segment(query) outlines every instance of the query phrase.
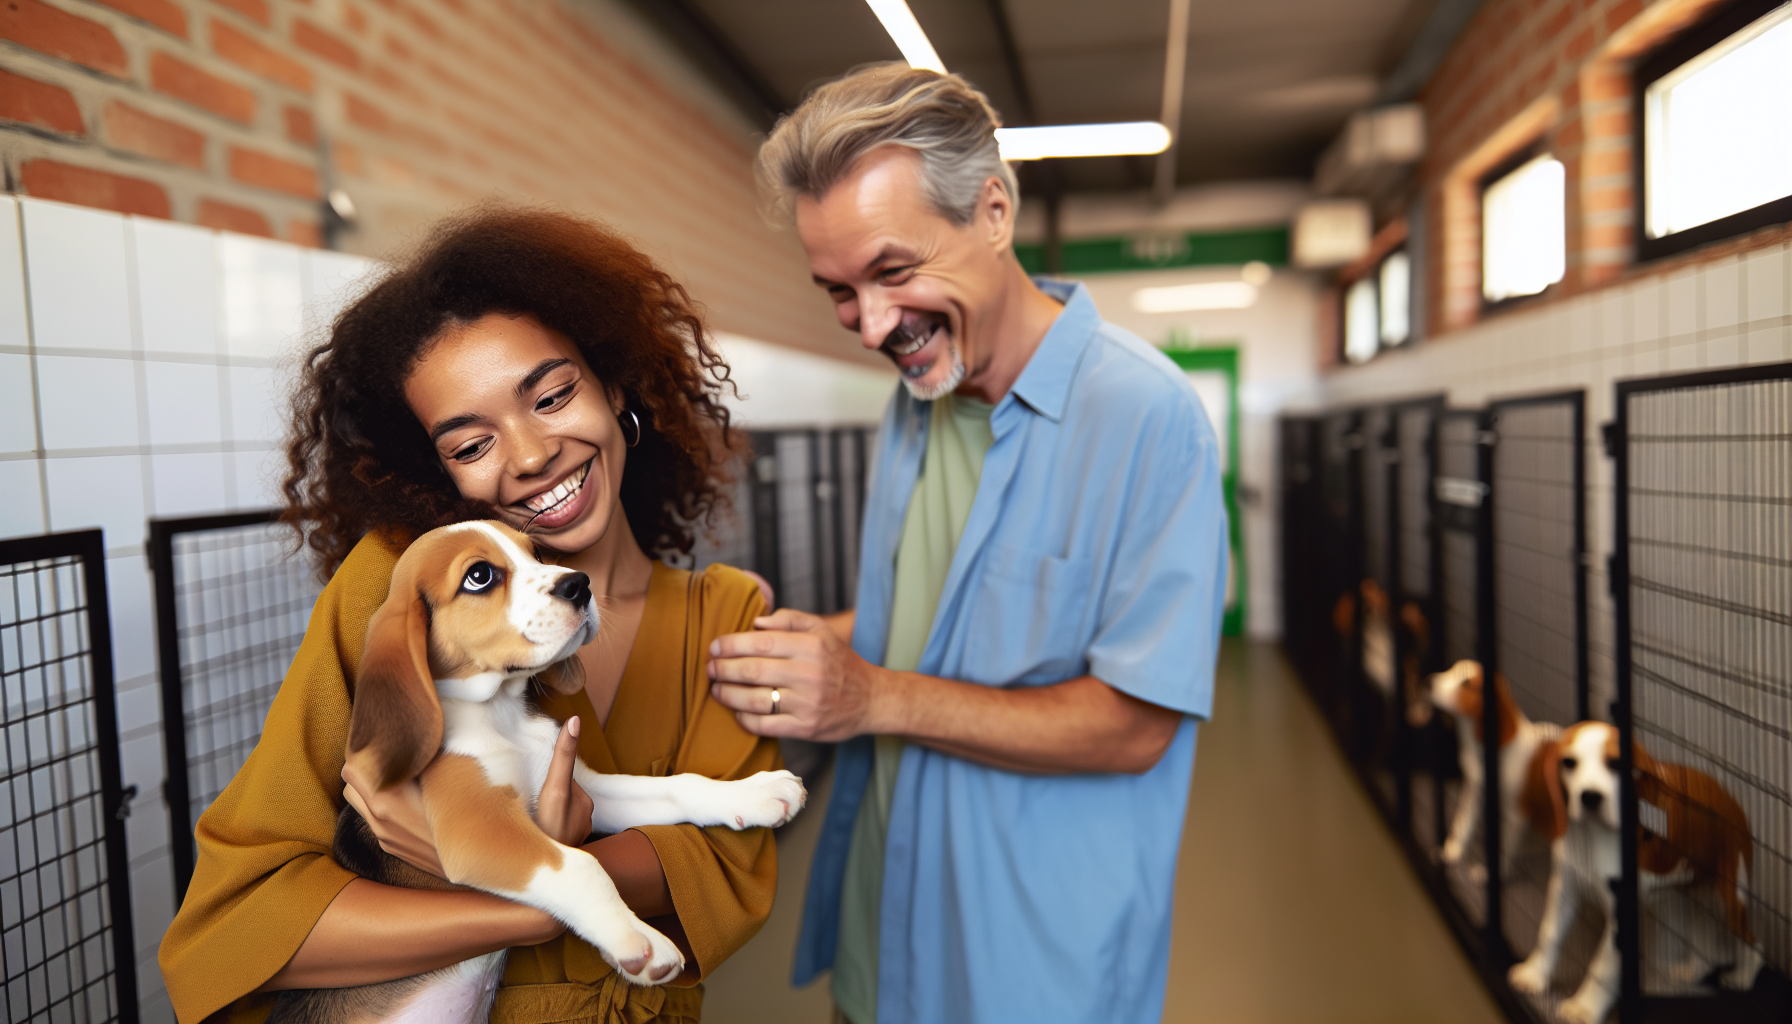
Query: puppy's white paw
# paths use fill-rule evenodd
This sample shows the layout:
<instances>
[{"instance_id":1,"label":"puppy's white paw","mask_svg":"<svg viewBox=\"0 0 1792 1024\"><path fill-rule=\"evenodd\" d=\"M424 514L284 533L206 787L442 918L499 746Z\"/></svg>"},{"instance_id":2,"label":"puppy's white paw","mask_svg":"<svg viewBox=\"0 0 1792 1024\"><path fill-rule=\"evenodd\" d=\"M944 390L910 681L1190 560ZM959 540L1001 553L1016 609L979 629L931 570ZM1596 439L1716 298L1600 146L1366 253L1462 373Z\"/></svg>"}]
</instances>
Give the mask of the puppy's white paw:
<instances>
[{"instance_id":1,"label":"puppy's white paw","mask_svg":"<svg viewBox=\"0 0 1792 1024\"><path fill-rule=\"evenodd\" d=\"M1543 994L1548 984L1547 971L1535 955L1511 967L1508 973L1508 981L1513 989L1524 994L1535 996Z\"/></svg>"},{"instance_id":2,"label":"puppy's white paw","mask_svg":"<svg viewBox=\"0 0 1792 1024\"><path fill-rule=\"evenodd\" d=\"M1454 865L1462 859L1464 844L1457 839L1451 838L1445 842L1442 851L1442 862L1448 865Z\"/></svg>"},{"instance_id":3,"label":"puppy's white paw","mask_svg":"<svg viewBox=\"0 0 1792 1024\"><path fill-rule=\"evenodd\" d=\"M1755 946L1744 944L1738 939L1735 944L1739 947L1738 960L1734 966L1720 974L1718 980L1719 985L1725 989L1735 991L1749 991L1753 989L1757 976L1763 965L1763 956Z\"/></svg>"},{"instance_id":4,"label":"puppy's white paw","mask_svg":"<svg viewBox=\"0 0 1792 1024\"><path fill-rule=\"evenodd\" d=\"M1557 1012L1558 1017L1566 1024L1602 1024L1611 1001L1601 993L1591 993L1583 990L1570 999L1561 1004Z\"/></svg>"},{"instance_id":5,"label":"puppy's white paw","mask_svg":"<svg viewBox=\"0 0 1792 1024\"><path fill-rule=\"evenodd\" d=\"M806 804L806 791L799 777L788 771L781 770L759 773L730 785L739 788L731 795L737 798L726 824L737 830L753 827L778 827L790 821Z\"/></svg>"},{"instance_id":6,"label":"puppy's white paw","mask_svg":"<svg viewBox=\"0 0 1792 1024\"><path fill-rule=\"evenodd\" d=\"M665 984L677 977L684 967L685 962L677 947L659 931L643 923L636 922L633 929L634 935L645 948L638 950L637 955L626 959L614 959L609 950L600 950L605 958L629 983L645 987Z\"/></svg>"}]
</instances>

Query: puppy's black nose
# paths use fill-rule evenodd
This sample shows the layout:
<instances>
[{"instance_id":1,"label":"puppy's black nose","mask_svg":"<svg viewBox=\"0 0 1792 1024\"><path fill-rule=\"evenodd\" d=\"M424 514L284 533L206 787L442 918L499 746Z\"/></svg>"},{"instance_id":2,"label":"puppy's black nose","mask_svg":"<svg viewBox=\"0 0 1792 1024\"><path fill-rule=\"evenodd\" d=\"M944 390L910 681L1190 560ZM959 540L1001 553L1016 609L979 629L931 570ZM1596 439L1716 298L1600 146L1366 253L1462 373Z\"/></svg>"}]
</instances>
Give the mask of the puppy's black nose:
<instances>
[{"instance_id":1,"label":"puppy's black nose","mask_svg":"<svg viewBox=\"0 0 1792 1024\"><path fill-rule=\"evenodd\" d=\"M1595 813L1599 811L1603 803L1603 793L1588 790L1581 793L1581 803L1586 811Z\"/></svg>"},{"instance_id":2,"label":"puppy's black nose","mask_svg":"<svg viewBox=\"0 0 1792 1024\"><path fill-rule=\"evenodd\" d=\"M582 608L589 603L591 596L588 575L581 572L571 572L559 578L549 592L554 596L568 601L576 607Z\"/></svg>"}]
</instances>

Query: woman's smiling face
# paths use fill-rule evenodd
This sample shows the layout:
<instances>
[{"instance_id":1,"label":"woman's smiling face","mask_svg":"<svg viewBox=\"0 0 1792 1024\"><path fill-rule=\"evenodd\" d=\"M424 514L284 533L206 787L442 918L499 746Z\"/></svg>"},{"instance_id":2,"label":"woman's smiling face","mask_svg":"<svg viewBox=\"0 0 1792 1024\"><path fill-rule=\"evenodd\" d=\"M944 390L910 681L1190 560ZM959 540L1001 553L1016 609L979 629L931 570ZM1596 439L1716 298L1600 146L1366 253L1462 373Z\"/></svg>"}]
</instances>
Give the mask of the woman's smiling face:
<instances>
[{"instance_id":1,"label":"woman's smiling face","mask_svg":"<svg viewBox=\"0 0 1792 1024\"><path fill-rule=\"evenodd\" d=\"M590 548L615 522L627 526L619 507L626 448L617 418L620 407L596 378L573 343L529 316L488 315L470 324L446 331L431 343L404 383L407 404L427 431L444 466L462 496L492 502L513 526L524 527L547 548L570 554Z\"/></svg>"}]
</instances>

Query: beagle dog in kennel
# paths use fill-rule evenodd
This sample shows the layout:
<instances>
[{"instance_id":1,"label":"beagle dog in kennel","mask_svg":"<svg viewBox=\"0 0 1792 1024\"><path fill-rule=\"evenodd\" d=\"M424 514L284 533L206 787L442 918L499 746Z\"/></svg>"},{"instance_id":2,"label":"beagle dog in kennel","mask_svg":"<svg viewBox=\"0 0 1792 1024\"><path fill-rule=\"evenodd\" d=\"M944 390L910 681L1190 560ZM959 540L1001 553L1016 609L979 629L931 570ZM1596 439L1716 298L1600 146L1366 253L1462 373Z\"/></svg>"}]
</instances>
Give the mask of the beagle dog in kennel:
<instances>
[{"instance_id":1,"label":"beagle dog in kennel","mask_svg":"<svg viewBox=\"0 0 1792 1024\"><path fill-rule=\"evenodd\" d=\"M1536 791L1527 792L1526 781L1546 747L1562 733L1559 724L1530 721L1513 697L1506 676L1495 671L1492 688L1499 723L1501 834L1501 869L1508 868L1527 824L1548 839L1552 820ZM1431 703L1454 717L1458 734L1459 761L1464 780L1450 830L1441 851L1442 862L1452 865L1459 863L1479 823L1484 801L1484 713L1486 690L1482 664L1465 658L1431 679Z\"/></svg>"},{"instance_id":2,"label":"beagle dog in kennel","mask_svg":"<svg viewBox=\"0 0 1792 1024\"><path fill-rule=\"evenodd\" d=\"M1748 920L1747 895L1754 852L1746 813L1717 780L1689 766L1654 761L1638 742L1632 745L1635 791L1641 813L1638 861L1641 896L1658 901L1669 887L1715 896L1721 927L1687 929L1680 939L1690 944L1685 962L1670 974L1670 981L1691 989L1714 964L1721 987L1742 992L1752 988L1763 961ZM1536 947L1527 959L1512 967L1507 978L1515 990L1536 996L1547 989L1557 968L1562 945L1583 896L1597 900L1607 916L1600 946L1578 990L1557 1012L1569 1024L1601 1024L1618 995L1621 964L1615 942L1615 898L1610 884L1621 874L1619 736L1616 726L1589 721L1570 726L1537 766L1537 784L1548 796L1553 821L1552 868Z\"/></svg>"},{"instance_id":3,"label":"beagle dog in kennel","mask_svg":"<svg viewBox=\"0 0 1792 1024\"><path fill-rule=\"evenodd\" d=\"M538 562L527 537L496 522L467 522L427 532L406 550L395 567L388 597L372 617L353 697L346 755L383 789L421 779L423 804L448 883L384 853L363 818L347 805L339 817L335 846L338 862L361 875L390 884L427 888L471 887L545 910L590 944L631 983L650 986L671 980L685 965L677 946L632 913L595 857L550 839L531 817L562 727L530 704L529 687L537 684L574 694L584 686L577 650L597 635L598 623L586 574ZM741 781L719 781L692 774L664 777L599 775L579 761L573 778L593 799L591 831L608 835L636 826L685 823L740 829L783 825L803 807L807 795L799 779L788 771L762 772ZM427 974L358 988L301 991L282 995L270 1022L366 1021L471 1022L487 1020L507 953L502 950Z\"/></svg>"}]
</instances>

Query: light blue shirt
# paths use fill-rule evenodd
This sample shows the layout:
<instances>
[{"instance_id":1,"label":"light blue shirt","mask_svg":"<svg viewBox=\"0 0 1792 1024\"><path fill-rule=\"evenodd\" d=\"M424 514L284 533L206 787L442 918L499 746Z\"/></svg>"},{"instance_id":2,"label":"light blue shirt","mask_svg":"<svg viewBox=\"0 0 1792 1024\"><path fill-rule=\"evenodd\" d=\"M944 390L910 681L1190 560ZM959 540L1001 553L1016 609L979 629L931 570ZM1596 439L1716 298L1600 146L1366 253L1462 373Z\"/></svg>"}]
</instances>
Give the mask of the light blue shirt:
<instances>
[{"instance_id":1,"label":"light blue shirt","mask_svg":"<svg viewBox=\"0 0 1792 1024\"><path fill-rule=\"evenodd\" d=\"M1188 715L1159 763L1143 775L1024 776L910 744L903 754L889 824L880 915L879 1024L962 1022L1157 1022L1161 1016L1169 953L1173 880L1195 750L1196 719L1209 716L1229 554L1216 438L1188 379L1168 358L1137 337L1101 320L1084 287L1043 280L1038 284L1066 305L991 420L994 437L918 670L929 675L999 687L1047 685L1090 674L1126 693ZM886 649L896 547L926 446L928 406L899 389L885 417L867 503L853 648L876 662ZM811 873L793 981L803 985L833 964L845 859L872 762L871 736L840 744L833 792Z\"/></svg>"}]
</instances>

